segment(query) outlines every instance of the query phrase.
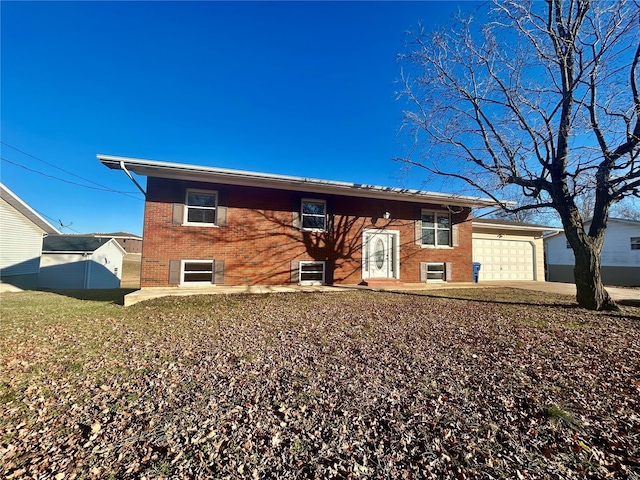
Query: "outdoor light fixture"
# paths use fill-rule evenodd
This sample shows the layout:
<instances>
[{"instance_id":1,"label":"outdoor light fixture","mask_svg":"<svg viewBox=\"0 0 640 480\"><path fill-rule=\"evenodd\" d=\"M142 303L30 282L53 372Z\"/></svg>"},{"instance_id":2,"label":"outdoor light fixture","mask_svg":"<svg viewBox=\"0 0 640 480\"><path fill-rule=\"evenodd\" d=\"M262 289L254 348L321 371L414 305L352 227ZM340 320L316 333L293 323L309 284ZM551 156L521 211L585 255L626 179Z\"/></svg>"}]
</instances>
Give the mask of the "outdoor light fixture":
<instances>
[{"instance_id":1,"label":"outdoor light fixture","mask_svg":"<svg viewBox=\"0 0 640 480\"><path fill-rule=\"evenodd\" d=\"M390 219L390 212L386 211L384 214L384 219L386 220Z\"/></svg>"}]
</instances>

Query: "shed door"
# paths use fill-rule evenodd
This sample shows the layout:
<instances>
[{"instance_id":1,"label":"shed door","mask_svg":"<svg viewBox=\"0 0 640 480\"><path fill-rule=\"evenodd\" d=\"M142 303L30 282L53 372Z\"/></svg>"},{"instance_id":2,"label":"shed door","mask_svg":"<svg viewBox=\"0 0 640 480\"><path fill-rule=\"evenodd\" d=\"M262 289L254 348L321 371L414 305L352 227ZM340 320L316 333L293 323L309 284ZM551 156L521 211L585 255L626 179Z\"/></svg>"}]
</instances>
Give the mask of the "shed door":
<instances>
[{"instance_id":1,"label":"shed door","mask_svg":"<svg viewBox=\"0 0 640 480\"><path fill-rule=\"evenodd\" d=\"M530 242L524 241L500 239L473 239L473 261L481 263L481 267L479 281L504 280L535 280L533 246Z\"/></svg>"}]
</instances>

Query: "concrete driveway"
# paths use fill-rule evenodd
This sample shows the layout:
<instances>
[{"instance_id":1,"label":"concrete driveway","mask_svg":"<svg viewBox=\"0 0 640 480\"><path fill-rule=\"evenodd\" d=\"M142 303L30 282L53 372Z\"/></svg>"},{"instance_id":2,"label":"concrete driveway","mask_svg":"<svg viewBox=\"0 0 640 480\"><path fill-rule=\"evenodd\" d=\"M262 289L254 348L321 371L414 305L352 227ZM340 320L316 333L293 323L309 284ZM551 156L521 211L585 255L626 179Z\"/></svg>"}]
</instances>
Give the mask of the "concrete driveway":
<instances>
[{"instance_id":1,"label":"concrete driveway","mask_svg":"<svg viewBox=\"0 0 640 480\"><path fill-rule=\"evenodd\" d=\"M513 288L560 294L570 295L575 297L576 293L576 289L575 284L554 282L520 281L508 282L493 281L480 283L477 285L493 286L497 286ZM628 302L633 303L640 302L640 288L627 288L607 286L606 289L613 300L617 302Z\"/></svg>"}]
</instances>

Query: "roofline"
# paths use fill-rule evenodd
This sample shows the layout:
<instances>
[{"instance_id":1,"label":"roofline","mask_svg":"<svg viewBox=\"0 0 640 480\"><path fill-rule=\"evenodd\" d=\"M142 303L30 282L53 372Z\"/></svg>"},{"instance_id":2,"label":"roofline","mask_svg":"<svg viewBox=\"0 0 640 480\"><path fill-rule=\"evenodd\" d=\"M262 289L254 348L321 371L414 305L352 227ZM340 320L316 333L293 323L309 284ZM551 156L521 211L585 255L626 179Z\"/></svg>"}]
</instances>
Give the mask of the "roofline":
<instances>
[{"instance_id":1,"label":"roofline","mask_svg":"<svg viewBox=\"0 0 640 480\"><path fill-rule=\"evenodd\" d=\"M493 223L477 222L476 220L472 220L472 226L480 227L495 228L499 228L509 230L518 230L543 231L549 231L556 232L563 231L563 229L559 227L538 226L530 225L508 225L497 223Z\"/></svg>"},{"instance_id":2,"label":"roofline","mask_svg":"<svg viewBox=\"0 0 640 480\"><path fill-rule=\"evenodd\" d=\"M126 254L126 250L113 238L111 238L106 242L101 244L93 250L42 250L42 253L71 254L84 254L88 253L93 254L101 248L110 243L113 242L121 252L122 254ZM66 234L61 236L67 236ZM82 236L87 236L86 234Z\"/></svg>"},{"instance_id":3,"label":"roofline","mask_svg":"<svg viewBox=\"0 0 640 480\"><path fill-rule=\"evenodd\" d=\"M0 181L0 196L33 223L46 233L51 234L61 234L61 232L32 208ZM26 211L22 211L13 203L16 203Z\"/></svg>"},{"instance_id":4,"label":"roofline","mask_svg":"<svg viewBox=\"0 0 640 480\"><path fill-rule=\"evenodd\" d=\"M423 203L441 203L445 205L476 207L497 206L501 203L488 198L484 198L398 188L353 183L239 170L174 163L98 154L97 158L104 165L113 170L129 170L141 176L167 178L214 183L308 192L393 200L413 201ZM504 204L510 205L515 203L505 201Z\"/></svg>"}]
</instances>

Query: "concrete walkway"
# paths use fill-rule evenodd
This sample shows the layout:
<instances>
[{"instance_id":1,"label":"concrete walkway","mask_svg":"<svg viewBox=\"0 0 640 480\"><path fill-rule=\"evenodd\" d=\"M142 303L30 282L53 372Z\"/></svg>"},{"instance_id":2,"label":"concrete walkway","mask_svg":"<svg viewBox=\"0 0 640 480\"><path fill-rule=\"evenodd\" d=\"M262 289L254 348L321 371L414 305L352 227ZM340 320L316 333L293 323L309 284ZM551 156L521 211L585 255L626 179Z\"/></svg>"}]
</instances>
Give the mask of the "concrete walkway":
<instances>
[{"instance_id":1,"label":"concrete walkway","mask_svg":"<svg viewBox=\"0 0 640 480\"><path fill-rule=\"evenodd\" d=\"M266 285L236 286L194 287L189 288L171 287L144 288L126 295L124 299L124 305L129 306L142 301L168 296L179 296L225 294L258 294L296 292L342 292L357 289L384 291L398 291L402 292L423 290L468 288L513 288L568 295L575 297L576 289L574 284L551 282L521 281L505 282L493 281L478 283L409 283L401 286L387 287L370 287L359 285L322 286L308 286L292 285L272 286ZM640 288L605 287L614 301L640 305Z\"/></svg>"}]
</instances>

